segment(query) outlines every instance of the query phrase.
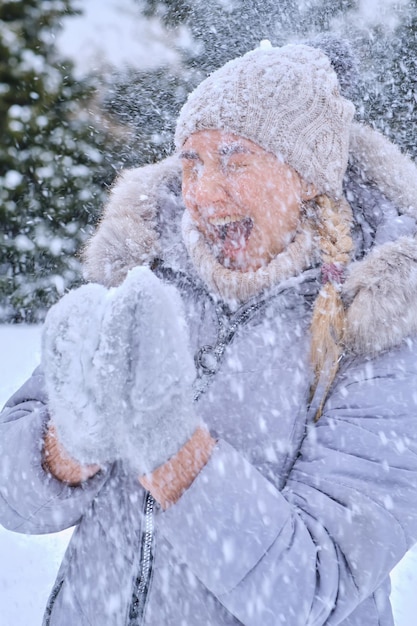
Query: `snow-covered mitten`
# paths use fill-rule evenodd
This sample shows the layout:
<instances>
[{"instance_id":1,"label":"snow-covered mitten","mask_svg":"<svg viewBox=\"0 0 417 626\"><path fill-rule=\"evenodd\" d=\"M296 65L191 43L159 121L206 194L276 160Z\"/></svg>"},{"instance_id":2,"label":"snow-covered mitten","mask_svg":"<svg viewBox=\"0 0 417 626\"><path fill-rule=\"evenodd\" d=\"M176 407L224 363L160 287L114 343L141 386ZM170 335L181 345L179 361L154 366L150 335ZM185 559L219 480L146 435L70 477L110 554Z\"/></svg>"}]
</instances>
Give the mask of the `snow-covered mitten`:
<instances>
[{"instance_id":1,"label":"snow-covered mitten","mask_svg":"<svg viewBox=\"0 0 417 626\"><path fill-rule=\"evenodd\" d=\"M148 268L140 267L130 271L123 284L112 292L103 317L100 344L94 360L94 387L101 390L113 376L111 384L115 390L112 411L120 421L119 439L120 455L139 473L148 473L174 455L191 436L201 423L193 409L192 386L195 375L194 361L190 351L187 330L180 296L175 288L163 283Z\"/></svg>"},{"instance_id":2,"label":"snow-covered mitten","mask_svg":"<svg viewBox=\"0 0 417 626\"><path fill-rule=\"evenodd\" d=\"M42 359L51 414L61 443L70 455L82 463L100 463L123 457L138 473L148 473L178 451L200 424L192 405L192 382L195 375L180 298L174 287L165 285L147 268L140 267L130 271L122 286L109 291L98 285L86 285L68 294L49 311L44 327Z\"/></svg>"},{"instance_id":3,"label":"snow-covered mitten","mask_svg":"<svg viewBox=\"0 0 417 626\"><path fill-rule=\"evenodd\" d=\"M59 441L73 458L82 463L103 463L116 457L115 435L112 422L114 417L109 415L97 401L96 391L93 387L91 374L94 367L94 360L100 341L101 324L108 298L108 291L98 284L88 284L68 293L48 311L42 334L42 361L50 415L54 423Z\"/></svg>"}]
</instances>

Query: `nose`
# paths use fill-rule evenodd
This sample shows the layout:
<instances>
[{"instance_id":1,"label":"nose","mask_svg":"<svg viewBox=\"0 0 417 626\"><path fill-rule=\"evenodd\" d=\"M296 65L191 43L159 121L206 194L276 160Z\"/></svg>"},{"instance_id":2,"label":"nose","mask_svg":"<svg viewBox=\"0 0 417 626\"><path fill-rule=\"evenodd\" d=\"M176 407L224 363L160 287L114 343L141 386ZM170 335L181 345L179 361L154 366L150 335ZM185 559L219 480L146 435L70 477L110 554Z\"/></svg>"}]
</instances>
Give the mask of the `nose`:
<instances>
[{"instance_id":1,"label":"nose","mask_svg":"<svg viewBox=\"0 0 417 626\"><path fill-rule=\"evenodd\" d=\"M204 168L195 182L194 195L196 203L201 206L209 206L224 201L227 196L227 182L224 175L216 169L212 168Z\"/></svg>"}]
</instances>

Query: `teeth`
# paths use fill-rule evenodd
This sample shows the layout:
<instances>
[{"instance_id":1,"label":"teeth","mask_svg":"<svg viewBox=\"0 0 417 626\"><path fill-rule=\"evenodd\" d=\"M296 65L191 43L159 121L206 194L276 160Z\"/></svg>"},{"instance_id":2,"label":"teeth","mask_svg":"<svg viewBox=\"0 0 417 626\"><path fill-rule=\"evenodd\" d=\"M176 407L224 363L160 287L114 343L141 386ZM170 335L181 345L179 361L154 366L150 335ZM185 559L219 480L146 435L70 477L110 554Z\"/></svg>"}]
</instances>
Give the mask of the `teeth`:
<instances>
[{"instance_id":1,"label":"teeth","mask_svg":"<svg viewBox=\"0 0 417 626\"><path fill-rule=\"evenodd\" d=\"M217 217L213 217L209 218L209 223L214 226L223 226L230 223L237 222L242 220L242 217L233 215L231 216Z\"/></svg>"}]
</instances>

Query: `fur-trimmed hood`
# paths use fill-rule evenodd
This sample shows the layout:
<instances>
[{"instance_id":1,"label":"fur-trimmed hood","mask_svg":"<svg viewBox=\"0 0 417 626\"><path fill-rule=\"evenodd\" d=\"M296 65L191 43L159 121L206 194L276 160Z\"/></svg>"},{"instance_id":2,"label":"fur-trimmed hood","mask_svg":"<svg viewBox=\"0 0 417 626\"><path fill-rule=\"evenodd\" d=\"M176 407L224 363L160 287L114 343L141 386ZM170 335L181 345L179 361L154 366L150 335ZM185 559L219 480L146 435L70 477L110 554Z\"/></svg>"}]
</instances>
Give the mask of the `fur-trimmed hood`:
<instances>
[{"instance_id":1,"label":"fur-trimmed hood","mask_svg":"<svg viewBox=\"0 0 417 626\"><path fill-rule=\"evenodd\" d=\"M354 262L349 267L348 276L343 288L343 297L347 305L347 345L356 353L372 354L399 344L406 337L417 333L417 242L415 238L417 215L417 168L413 161L403 154L382 135L369 127L354 123L351 130L350 164L345 179L345 192L354 212L355 222L354 237L356 250ZM84 250L84 270L86 279L110 287L119 285L130 269L140 264L152 264L160 257L168 267L196 274L181 238L181 219L182 211L180 161L174 156L156 164L124 171L114 185L98 228Z\"/></svg>"}]
</instances>

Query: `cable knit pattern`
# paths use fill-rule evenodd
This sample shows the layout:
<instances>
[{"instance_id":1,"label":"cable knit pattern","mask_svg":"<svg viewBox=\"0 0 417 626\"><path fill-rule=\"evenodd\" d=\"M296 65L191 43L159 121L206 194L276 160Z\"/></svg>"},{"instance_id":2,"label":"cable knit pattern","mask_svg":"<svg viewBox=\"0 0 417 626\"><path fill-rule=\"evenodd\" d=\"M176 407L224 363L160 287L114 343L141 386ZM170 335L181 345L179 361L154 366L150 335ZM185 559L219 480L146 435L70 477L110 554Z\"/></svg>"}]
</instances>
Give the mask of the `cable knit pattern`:
<instances>
[{"instance_id":1,"label":"cable knit pattern","mask_svg":"<svg viewBox=\"0 0 417 626\"><path fill-rule=\"evenodd\" d=\"M349 142L349 130L354 112L354 104L340 95L338 80L328 58L323 52L305 45L288 45L281 48L259 48L229 62L206 79L191 93L180 114L176 132L176 143L178 150L193 132L209 129L222 129L253 141L268 151L281 156L307 181L315 184L320 193L326 193L337 198L342 195L342 181L347 166Z\"/></svg>"}]
</instances>

